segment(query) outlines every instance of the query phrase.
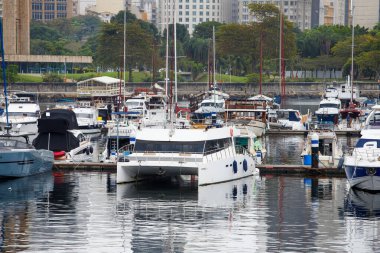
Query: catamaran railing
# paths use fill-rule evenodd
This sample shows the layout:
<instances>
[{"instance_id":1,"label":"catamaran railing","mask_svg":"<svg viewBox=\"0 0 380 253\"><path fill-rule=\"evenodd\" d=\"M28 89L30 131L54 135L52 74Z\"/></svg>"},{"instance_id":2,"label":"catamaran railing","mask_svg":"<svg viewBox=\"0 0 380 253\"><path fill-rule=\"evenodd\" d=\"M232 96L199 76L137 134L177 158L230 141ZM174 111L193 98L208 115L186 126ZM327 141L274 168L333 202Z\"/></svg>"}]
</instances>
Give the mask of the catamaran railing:
<instances>
[{"instance_id":1,"label":"catamaran railing","mask_svg":"<svg viewBox=\"0 0 380 253\"><path fill-rule=\"evenodd\" d=\"M203 162L203 158L208 162L216 161L225 158L229 157L233 157L237 154L251 155L247 149L241 146L232 146L214 149L202 153L200 152L186 152L164 151L156 151L134 152L134 144L129 144L119 149L119 154L121 154L118 160L119 162L140 161L156 161L161 162L165 161L188 162ZM134 153L136 155L130 155Z\"/></svg>"}]
</instances>

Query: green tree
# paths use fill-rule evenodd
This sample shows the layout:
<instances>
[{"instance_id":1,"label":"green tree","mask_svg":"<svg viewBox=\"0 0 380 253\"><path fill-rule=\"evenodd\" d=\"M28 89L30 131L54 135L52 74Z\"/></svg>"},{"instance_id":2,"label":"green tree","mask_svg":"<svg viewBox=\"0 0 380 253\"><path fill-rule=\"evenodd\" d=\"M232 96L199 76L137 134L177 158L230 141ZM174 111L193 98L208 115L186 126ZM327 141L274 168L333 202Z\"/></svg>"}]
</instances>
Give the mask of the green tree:
<instances>
[{"instance_id":1,"label":"green tree","mask_svg":"<svg viewBox=\"0 0 380 253\"><path fill-rule=\"evenodd\" d=\"M110 22L112 23L104 24L99 37L99 42L95 56L96 62L100 64L105 68L111 67L112 68L117 68L123 66L124 34L124 26L120 24ZM152 48L153 38L151 34L146 33L137 22L133 23L126 24L126 42L125 40L126 50L125 54L126 58L126 66L129 72L129 81L133 81L132 73L132 69L137 66L151 64Z\"/></svg>"},{"instance_id":2,"label":"green tree","mask_svg":"<svg viewBox=\"0 0 380 253\"><path fill-rule=\"evenodd\" d=\"M17 82L19 80L18 73L18 66L16 65L7 65L6 68L6 75L7 83L9 84ZM4 69L0 68L0 79L3 83L3 70Z\"/></svg>"},{"instance_id":3,"label":"green tree","mask_svg":"<svg viewBox=\"0 0 380 253\"><path fill-rule=\"evenodd\" d=\"M214 26L216 31L220 25L221 26L223 24L215 21L209 21L207 22L202 22L195 26L193 33L193 37L197 38L206 39L211 39L213 36L213 28Z\"/></svg>"}]
</instances>

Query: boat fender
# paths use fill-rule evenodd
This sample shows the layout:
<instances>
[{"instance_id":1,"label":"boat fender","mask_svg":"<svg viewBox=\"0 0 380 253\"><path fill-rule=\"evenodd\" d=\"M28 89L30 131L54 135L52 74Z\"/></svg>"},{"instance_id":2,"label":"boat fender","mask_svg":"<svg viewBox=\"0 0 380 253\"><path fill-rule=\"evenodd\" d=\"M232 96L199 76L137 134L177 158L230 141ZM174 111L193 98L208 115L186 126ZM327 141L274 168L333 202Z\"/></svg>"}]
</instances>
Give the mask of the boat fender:
<instances>
[{"instance_id":1,"label":"boat fender","mask_svg":"<svg viewBox=\"0 0 380 253\"><path fill-rule=\"evenodd\" d=\"M243 170L246 172L248 169L248 164L246 159L244 159L243 162Z\"/></svg>"},{"instance_id":2,"label":"boat fender","mask_svg":"<svg viewBox=\"0 0 380 253\"><path fill-rule=\"evenodd\" d=\"M338 170L342 170L344 165L344 157L341 157L339 160L337 168Z\"/></svg>"},{"instance_id":3,"label":"boat fender","mask_svg":"<svg viewBox=\"0 0 380 253\"><path fill-rule=\"evenodd\" d=\"M248 189L247 184L244 184L243 187L243 195L246 195L248 193Z\"/></svg>"},{"instance_id":4,"label":"boat fender","mask_svg":"<svg viewBox=\"0 0 380 253\"><path fill-rule=\"evenodd\" d=\"M92 146L91 147L90 145L89 150L92 155L93 151L94 151Z\"/></svg>"},{"instance_id":5,"label":"boat fender","mask_svg":"<svg viewBox=\"0 0 380 253\"><path fill-rule=\"evenodd\" d=\"M233 187L232 194L233 198L236 198L238 193L237 187L235 184Z\"/></svg>"},{"instance_id":6,"label":"boat fender","mask_svg":"<svg viewBox=\"0 0 380 253\"><path fill-rule=\"evenodd\" d=\"M238 170L236 159L233 163L233 170L234 174L236 174Z\"/></svg>"},{"instance_id":7,"label":"boat fender","mask_svg":"<svg viewBox=\"0 0 380 253\"><path fill-rule=\"evenodd\" d=\"M88 147L85 149L86 156L87 155L91 154L90 153L90 151Z\"/></svg>"}]
</instances>

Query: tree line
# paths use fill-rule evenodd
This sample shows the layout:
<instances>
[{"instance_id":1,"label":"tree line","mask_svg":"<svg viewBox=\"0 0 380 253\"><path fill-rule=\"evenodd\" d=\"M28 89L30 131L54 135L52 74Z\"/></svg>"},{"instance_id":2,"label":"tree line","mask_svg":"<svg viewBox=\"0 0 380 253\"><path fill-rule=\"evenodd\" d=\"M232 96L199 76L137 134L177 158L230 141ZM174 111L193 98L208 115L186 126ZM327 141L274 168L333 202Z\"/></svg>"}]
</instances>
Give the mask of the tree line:
<instances>
[{"instance_id":1,"label":"tree line","mask_svg":"<svg viewBox=\"0 0 380 253\"><path fill-rule=\"evenodd\" d=\"M111 19L110 23L103 23L95 16L81 16L70 19L60 19L46 23L33 21L31 25L31 54L73 55L88 55L94 58L94 68L105 70L116 70L122 72L124 64L124 54L126 69L129 73L129 81L133 81L133 70L151 70L153 81L163 80L164 76L159 70L165 68L166 48L166 29L161 34L153 24L137 19L136 16L127 11L126 16L126 23L124 27L124 12L122 11ZM176 24L177 40L178 69L184 72L191 72L193 80L207 74L212 50L212 31L215 26L216 46L216 66L217 72L239 76L258 75L261 61L263 73L268 77L278 75L279 69L280 12L276 6L271 4L250 4L249 8L255 21L247 24L224 24L212 21L197 24L191 37L185 25ZM301 31L285 18L284 23L284 43L286 70L343 70L345 75L350 74L351 62L351 27L336 25L324 25L309 30ZM371 29L355 26L355 34L354 79L362 78L375 79L380 78L380 23ZM173 24L169 24L169 30L170 60L172 60L173 30ZM260 50L262 50L262 60L260 60ZM124 28L126 34L124 42Z\"/></svg>"}]
</instances>

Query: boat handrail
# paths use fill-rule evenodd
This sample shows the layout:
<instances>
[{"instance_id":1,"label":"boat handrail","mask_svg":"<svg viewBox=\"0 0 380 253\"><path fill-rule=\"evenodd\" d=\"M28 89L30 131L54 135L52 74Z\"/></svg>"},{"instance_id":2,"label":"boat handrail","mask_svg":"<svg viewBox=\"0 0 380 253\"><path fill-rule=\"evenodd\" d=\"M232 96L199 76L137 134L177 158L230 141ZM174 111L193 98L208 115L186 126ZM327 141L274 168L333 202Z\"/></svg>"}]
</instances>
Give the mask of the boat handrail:
<instances>
[{"instance_id":1,"label":"boat handrail","mask_svg":"<svg viewBox=\"0 0 380 253\"><path fill-rule=\"evenodd\" d=\"M359 148L355 148L352 154L356 160L358 157L361 161L362 160L374 161L375 159L379 161L380 155L380 149L375 149L377 148L371 149Z\"/></svg>"}]
</instances>

